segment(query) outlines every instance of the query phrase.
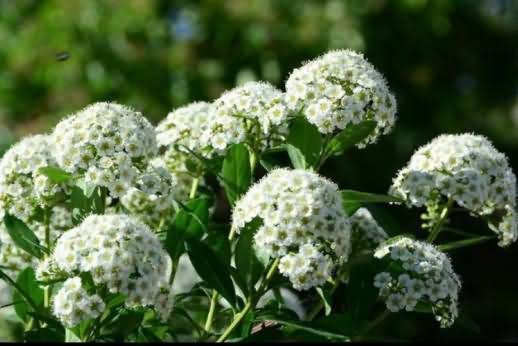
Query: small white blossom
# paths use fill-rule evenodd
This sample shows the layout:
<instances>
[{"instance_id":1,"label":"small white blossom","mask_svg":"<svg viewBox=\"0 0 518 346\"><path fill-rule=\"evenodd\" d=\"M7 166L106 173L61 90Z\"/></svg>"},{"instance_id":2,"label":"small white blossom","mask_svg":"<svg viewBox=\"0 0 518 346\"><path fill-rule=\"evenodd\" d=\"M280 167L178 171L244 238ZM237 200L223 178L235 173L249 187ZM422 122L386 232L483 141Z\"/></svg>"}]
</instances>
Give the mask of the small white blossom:
<instances>
[{"instance_id":1,"label":"small white blossom","mask_svg":"<svg viewBox=\"0 0 518 346\"><path fill-rule=\"evenodd\" d=\"M71 328L86 320L96 318L101 315L105 308L105 304L98 294L89 295L82 286L81 278L77 277L73 277L66 280L61 288L53 298L53 312L56 316L63 324L66 328Z\"/></svg>"},{"instance_id":2,"label":"small white blossom","mask_svg":"<svg viewBox=\"0 0 518 346\"><path fill-rule=\"evenodd\" d=\"M255 249L275 258L280 258L279 272L289 278L294 288L298 290L304 290L324 284L336 266L342 264L347 260L350 250L350 226L349 221L343 210L341 196L335 184L313 172L300 170L277 169L272 171L260 181L250 188L248 192L237 202L233 212L233 226L238 232L257 216L263 221L254 237Z\"/></svg>"},{"instance_id":3,"label":"small white blossom","mask_svg":"<svg viewBox=\"0 0 518 346\"><path fill-rule=\"evenodd\" d=\"M48 178L39 172L39 169L48 166L56 166L56 163L52 157L49 148L49 137L44 135L27 136L11 147L0 160L0 218L1 220L6 212L23 220L30 220L40 208L46 208L50 206L51 199L58 193L64 191L65 186L52 183Z\"/></svg>"},{"instance_id":4,"label":"small white blossom","mask_svg":"<svg viewBox=\"0 0 518 346\"><path fill-rule=\"evenodd\" d=\"M284 102L284 97L283 93L268 83L262 82L248 82L225 93L213 103L207 125L200 139L205 146L210 148L218 154L224 154L227 148L233 144L247 142L251 144L256 150L263 150L266 146L278 144L284 139L288 129L288 109Z\"/></svg>"},{"instance_id":5,"label":"small white blossom","mask_svg":"<svg viewBox=\"0 0 518 346\"><path fill-rule=\"evenodd\" d=\"M77 113L61 121L54 130L52 136L52 154L62 169L77 176L84 176L87 183L108 188L111 197L121 197L127 189L134 184L134 179L157 153L157 147L154 129L147 119L133 109L114 103L101 102L90 105Z\"/></svg>"},{"instance_id":6,"label":"small white blossom","mask_svg":"<svg viewBox=\"0 0 518 346\"><path fill-rule=\"evenodd\" d=\"M461 282L453 269L449 258L430 244L405 237L402 237L380 245L376 250L374 256L385 261L387 265L386 271L377 274L374 279L374 286L380 289L380 296L385 300L387 308L394 313L401 310L412 311L419 302L430 304L437 321L439 321L442 327L448 327L452 325L458 314L458 296L461 286Z\"/></svg>"},{"instance_id":7,"label":"small white blossom","mask_svg":"<svg viewBox=\"0 0 518 346\"><path fill-rule=\"evenodd\" d=\"M468 134L458 135L441 135L416 151L405 168L400 171L394 180L390 189L390 193L406 200L408 205L417 207L425 205L432 209L445 198L452 199L460 206L479 216L488 218L490 228L499 235L499 246L506 246L518 239L518 232L516 212L516 178L505 155L497 151L489 141L483 136Z\"/></svg>"},{"instance_id":8,"label":"small white blossom","mask_svg":"<svg viewBox=\"0 0 518 346\"><path fill-rule=\"evenodd\" d=\"M104 286L112 293L121 293L126 296L125 305L129 308L141 306L154 306L162 318L166 319L169 313L163 309L173 303L167 303L165 297L170 297L169 286L169 277L171 273L171 259L165 251L156 235L146 226L130 216L113 214L115 215L90 215L78 226L66 232L59 238L52 254L52 258L58 270L70 276L76 276L82 273L90 273L96 286Z\"/></svg>"},{"instance_id":9,"label":"small white blossom","mask_svg":"<svg viewBox=\"0 0 518 346\"><path fill-rule=\"evenodd\" d=\"M202 135L208 127L210 109L212 104L205 102L195 102L186 106L180 107L169 113L165 119L159 123L156 129L158 145L172 149L176 145L180 151L187 151L187 149L201 155L211 156L211 152L210 147L205 147L206 143L201 140Z\"/></svg>"},{"instance_id":10,"label":"small white blossom","mask_svg":"<svg viewBox=\"0 0 518 346\"><path fill-rule=\"evenodd\" d=\"M289 107L294 110L299 111L313 124L318 128L321 133L327 134L347 128L350 124L356 124L366 120L376 121L377 125L372 134L356 146L361 148L376 141L379 136L388 133L393 128L396 118L396 100L389 90L386 82L382 75L360 54L349 50L336 50L328 53L294 70L286 82L286 99Z\"/></svg>"}]
</instances>

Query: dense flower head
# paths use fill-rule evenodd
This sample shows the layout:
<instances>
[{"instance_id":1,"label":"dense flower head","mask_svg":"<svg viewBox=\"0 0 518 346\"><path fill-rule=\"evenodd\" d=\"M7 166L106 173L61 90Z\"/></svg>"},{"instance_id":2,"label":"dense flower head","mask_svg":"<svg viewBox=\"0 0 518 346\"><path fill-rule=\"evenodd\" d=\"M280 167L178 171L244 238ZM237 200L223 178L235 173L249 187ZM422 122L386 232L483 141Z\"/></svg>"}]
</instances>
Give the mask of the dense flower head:
<instances>
[{"instance_id":1,"label":"dense flower head","mask_svg":"<svg viewBox=\"0 0 518 346\"><path fill-rule=\"evenodd\" d=\"M23 220L27 220L34 216L38 209L48 207L54 195L63 190L64 186L52 183L46 176L40 173L39 169L48 166L52 166L56 164L51 155L49 148L49 137L44 134L26 137L11 147L0 160L0 219L6 212Z\"/></svg>"},{"instance_id":2,"label":"dense flower head","mask_svg":"<svg viewBox=\"0 0 518 346\"><path fill-rule=\"evenodd\" d=\"M164 297L170 297L169 278L171 271L171 261L156 235L145 225L139 222L135 218L125 215L114 214L112 215L90 215L78 226L64 233L58 240L51 259L57 269L71 276L76 276L82 273L89 273L95 285L105 287L112 293L121 293L126 296L125 305L129 308L141 306L154 306L163 318L167 317L168 312L162 309L171 306Z\"/></svg>"},{"instance_id":3,"label":"dense flower head","mask_svg":"<svg viewBox=\"0 0 518 346\"><path fill-rule=\"evenodd\" d=\"M261 150L267 146L276 144L283 139L288 130L288 109L285 104L283 93L267 82L249 82L226 92L213 103L208 121L207 127L203 132L201 140L205 145L219 154L223 154L230 145L245 142L252 143L255 149Z\"/></svg>"},{"instance_id":4,"label":"dense flower head","mask_svg":"<svg viewBox=\"0 0 518 346\"><path fill-rule=\"evenodd\" d=\"M114 103L101 102L93 104L60 122L56 127L52 135L53 154L60 167L72 174L84 176L87 183L107 187L112 197L121 197L133 184L141 169L145 168L150 159L157 154L157 147L154 128L142 114L130 108Z\"/></svg>"},{"instance_id":5,"label":"dense flower head","mask_svg":"<svg viewBox=\"0 0 518 346\"><path fill-rule=\"evenodd\" d=\"M352 232L351 237L352 249L353 247L352 253L357 254L364 251L369 251L375 249L379 244L388 239L388 235L382 227L377 222L367 208L361 207L350 217L351 228Z\"/></svg>"},{"instance_id":6,"label":"dense flower head","mask_svg":"<svg viewBox=\"0 0 518 346\"><path fill-rule=\"evenodd\" d=\"M236 204L233 214L233 227L238 232L255 218L259 218L262 222L254 237L255 249L275 258L280 258L279 271L289 278L294 288L298 290L304 290L321 285L331 276L335 266L345 262L350 252L350 224L343 210L341 196L335 184L313 172L301 170L275 169L253 186L249 190Z\"/></svg>"},{"instance_id":7,"label":"dense flower head","mask_svg":"<svg viewBox=\"0 0 518 346\"><path fill-rule=\"evenodd\" d=\"M402 310L413 311L418 303L424 304L431 307L436 319L442 327L450 327L458 315L458 296L461 286L461 282L453 269L449 258L430 244L405 237L401 237L385 243L379 246L375 253L375 257L386 260L387 264L387 270L376 274L373 285L380 289L380 295L385 301L387 309L393 312Z\"/></svg>"},{"instance_id":8,"label":"dense flower head","mask_svg":"<svg viewBox=\"0 0 518 346\"><path fill-rule=\"evenodd\" d=\"M63 285L54 297L53 304L53 312L63 324L65 327L70 328L75 326L86 320L96 318L101 315L105 308L105 304L101 298L101 297L96 294L90 295L83 287L80 277L74 277L66 280Z\"/></svg>"},{"instance_id":9,"label":"dense flower head","mask_svg":"<svg viewBox=\"0 0 518 346\"><path fill-rule=\"evenodd\" d=\"M164 220L172 215L174 204L173 193L176 183L171 175L166 168L157 161L152 161L144 173L137 177L133 187L131 187L121 199L121 204L125 207L129 214L136 217L150 227L155 228Z\"/></svg>"},{"instance_id":10,"label":"dense flower head","mask_svg":"<svg viewBox=\"0 0 518 346\"><path fill-rule=\"evenodd\" d=\"M286 97L289 107L294 110L299 111L324 134L329 134L346 128L351 124L357 124L366 120L376 121L377 125L373 133L357 146L362 147L375 141L380 135L388 133L395 124L396 100L389 90L386 82L382 75L359 53L349 50L336 50L328 53L294 70L286 82Z\"/></svg>"},{"instance_id":11,"label":"dense flower head","mask_svg":"<svg viewBox=\"0 0 518 346\"><path fill-rule=\"evenodd\" d=\"M156 128L157 140L159 146L170 148L177 146L179 150L188 150L193 151L199 154L205 154L210 155L210 148L206 147L206 143L200 139L205 130L207 129L211 104L207 102L195 102L176 109L169 113L165 119L159 123Z\"/></svg>"},{"instance_id":12,"label":"dense flower head","mask_svg":"<svg viewBox=\"0 0 518 346\"><path fill-rule=\"evenodd\" d=\"M452 199L460 206L481 217L488 218L490 228L498 234L500 240L498 245L505 246L517 240L518 232L516 214L516 178L510 167L506 156L495 149L489 140L482 136L470 134L441 135L416 151L411 158L408 164L398 173L390 189L390 193L406 200L410 206L432 205L442 198Z\"/></svg>"}]
</instances>

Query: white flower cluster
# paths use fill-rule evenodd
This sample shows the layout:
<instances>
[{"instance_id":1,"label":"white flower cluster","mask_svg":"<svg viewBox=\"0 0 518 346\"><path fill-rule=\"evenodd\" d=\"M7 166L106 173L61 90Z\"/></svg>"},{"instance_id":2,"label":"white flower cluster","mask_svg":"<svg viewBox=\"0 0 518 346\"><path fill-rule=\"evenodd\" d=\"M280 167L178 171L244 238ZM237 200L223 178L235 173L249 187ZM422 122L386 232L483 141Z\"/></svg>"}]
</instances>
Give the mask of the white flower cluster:
<instances>
[{"instance_id":1,"label":"white flower cluster","mask_svg":"<svg viewBox=\"0 0 518 346\"><path fill-rule=\"evenodd\" d=\"M375 142L380 135L387 134L395 124L396 102L394 96L390 93L386 82L382 75L360 54L349 50L336 50L328 53L294 70L286 82L286 99L290 108L297 111L301 110L305 117L318 128L321 133L328 134L344 129L351 124L357 124L366 120L372 120L377 122L376 130L357 146L361 148L370 143Z\"/></svg>"},{"instance_id":2,"label":"white flower cluster","mask_svg":"<svg viewBox=\"0 0 518 346\"><path fill-rule=\"evenodd\" d=\"M414 153L407 166L400 171L394 180L389 192L394 195L405 199L410 206L432 205L440 202L441 196L454 200L459 205L479 216L488 218L490 227L499 235L499 246L505 246L517 240L518 234L516 211L516 178L509 165L506 156L495 149L489 140L482 136L469 134L441 135L419 149Z\"/></svg>"},{"instance_id":3,"label":"white flower cluster","mask_svg":"<svg viewBox=\"0 0 518 346\"><path fill-rule=\"evenodd\" d=\"M461 282L453 269L449 258L430 244L405 237L401 237L390 243L380 245L376 251L374 257L387 260L388 270L375 275L374 286L380 289L380 295L384 298L387 308L394 313L401 310L413 311L418 303L430 305L437 321L444 327L450 327L458 315L458 296L461 286Z\"/></svg>"},{"instance_id":4,"label":"white flower cluster","mask_svg":"<svg viewBox=\"0 0 518 346\"><path fill-rule=\"evenodd\" d=\"M121 293L126 296L125 305L129 308L141 306L154 306L161 318L166 319L172 307L172 302L169 287L169 277L171 273L171 259L165 251L156 235L152 233L148 227L128 215L90 215L78 226L66 232L58 240L52 255L52 259L59 270L71 276L76 276L82 273L90 273L95 284L107 287L111 293Z\"/></svg>"},{"instance_id":5,"label":"white flower cluster","mask_svg":"<svg viewBox=\"0 0 518 346\"><path fill-rule=\"evenodd\" d=\"M154 229L164 220L171 217L174 209L173 190L174 185L172 176L164 166L159 165L160 161L153 161L144 173L138 176L134 184L121 199L121 204L125 207L129 214L136 217L143 222Z\"/></svg>"},{"instance_id":6,"label":"white flower cluster","mask_svg":"<svg viewBox=\"0 0 518 346\"><path fill-rule=\"evenodd\" d=\"M7 151L0 161L0 218L2 218L6 212L23 220L29 220L36 212L38 208L48 207L51 198L57 193L63 190L64 187L53 183L44 175L39 172L39 169L43 167L57 165L52 158L49 148L49 140L48 136L42 135L28 136L17 143Z\"/></svg>"},{"instance_id":7,"label":"white flower cluster","mask_svg":"<svg viewBox=\"0 0 518 346\"><path fill-rule=\"evenodd\" d=\"M236 204L233 214L233 228L239 231L255 218L258 217L263 221L253 238L256 249L276 258L280 258L279 271L289 278L294 288L298 290L304 290L321 285L331 276L335 266L341 264L347 260L350 250L350 224L343 210L341 196L335 184L313 172L301 170L276 169L272 171L260 181L253 186L249 190Z\"/></svg>"},{"instance_id":8,"label":"white flower cluster","mask_svg":"<svg viewBox=\"0 0 518 346\"><path fill-rule=\"evenodd\" d=\"M211 104L206 102L195 102L186 106L178 108L168 114L166 118L158 124L156 128L157 140L159 146L163 146L169 149L175 149L174 146L177 145L179 150L184 151L187 149L202 155L210 156L210 148L206 148L206 143L201 140L202 135L206 130L208 126L210 109Z\"/></svg>"},{"instance_id":9,"label":"white flower cluster","mask_svg":"<svg viewBox=\"0 0 518 346\"><path fill-rule=\"evenodd\" d=\"M367 208L361 207L350 217L351 228L352 232L351 236L352 238L351 243L353 248L352 253L358 254L363 251L369 251L374 249L382 242L388 239L388 235L382 227L380 227Z\"/></svg>"},{"instance_id":10,"label":"white flower cluster","mask_svg":"<svg viewBox=\"0 0 518 346\"><path fill-rule=\"evenodd\" d=\"M97 295L89 295L82 286L81 278L77 277L73 277L66 280L61 288L54 297L53 304L53 312L63 324L66 328L71 328L79 324L83 321L96 318L101 315L105 308L105 304L101 298Z\"/></svg>"},{"instance_id":11,"label":"white flower cluster","mask_svg":"<svg viewBox=\"0 0 518 346\"><path fill-rule=\"evenodd\" d=\"M138 112L119 104L102 102L93 104L60 122L56 127L52 135L53 154L60 167L72 174L85 177L85 182L108 188L111 197L122 197L134 183L134 179L139 175L141 169L145 168L150 159L157 154L157 147L154 129L147 119Z\"/></svg>"},{"instance_id":12,"label":"white flower cluster","mask_svg":"<svg viewBox=\"0 0 518 346\"><path fill-rule=\"evenodd\" d=\"M207 127L203 132L201 139L202 143L213 150L218 154L223 154L230 145L249 141L256 149L261 150L267 146L276 144L282 140L288 131L288 109L284 101L284 94L273 86L265 82L248 82L225 93L213 103L208 121Z\"/></svg>"}]
</instances>

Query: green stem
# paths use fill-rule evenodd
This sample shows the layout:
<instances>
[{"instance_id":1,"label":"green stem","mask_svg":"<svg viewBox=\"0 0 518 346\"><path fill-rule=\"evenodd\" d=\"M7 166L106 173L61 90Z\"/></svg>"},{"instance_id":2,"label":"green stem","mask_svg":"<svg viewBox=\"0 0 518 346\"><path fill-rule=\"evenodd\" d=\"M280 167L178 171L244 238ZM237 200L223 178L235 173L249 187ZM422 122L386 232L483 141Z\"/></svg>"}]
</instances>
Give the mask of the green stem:
<instances>
[{"instance_id":1,"label":"green stem","mask_svg":"<svg viewBox=\"0 0 518 346\"><path fill-rule=\"evenodd\" d=\"M215 309L217 304L219 293L215 290L213 290L210 305L209 311L208 313L206 322L204 328L207 333L210 333L214 316Z\"/></svg>"},{"instance_id":2,"label":"green stem","mask_svg":"<svg viewBox=\"0 0 518 346\"><path fill-rule=\"evenodd\" d=\"M193 179L189 196L189 199L193 199L196 195L199 184L199 177L195 177L197 178L193 178Z\"/></svg>"},{"instance_id":3,"label":"green stem","mask_svg":"<svg viewBox=\"0 0 518 346\"><path fill-rule=\"evenodd\" d=\"M242 311L241 311L237 314L235 316L232 322L226 329L224 332L217 341L219 343L224 342L229 336L232 332L240 323L252 307L253 303L250 301L248 301Z\"/></svg>"},{"instance_id":4,"label":"green stem","mask_svg":"<svg viewBox=\"0 0 518 346\"><path fill-rule=\"evenodd\" d=\"M50 209L46 209L44 213L44 218L45 244L46 248L50 251L51 247L50 230ZM48 308L50 305L51 286L50 285L46 285L43 289L44 293L44 308ZM48 254L46 254L45 257L48 257Z\"/></svg>"},{"instance_id":5,"label":"green stem","mask_svg":"<svg viewBox=\"0 0 518 346\"><path fill-rule=\"evenodd\" d=\"M230 243L233 239L236 233L236 229L235 227L231 227L231 228L228 238L228 239Z\"/></svg>"},{"instance_id":6,"label":"green stem","mask_svg":"<svg viewBox=\"0 0 518 346\"><path fill-rule=\"evenodd\" d=\"M364 336L375 328L380 324L389 316L390 312L389 310L384 310L376 319L372 321L354 341L361 341L364 337Z\"/></svg>"},{"instance_id":7,"label":"green stem","mask_svg":"<svg viewBox=\"0 0 518 346\"><path fill-rule=\"evenodd\" d=\"M475 237L445 244L438 245L439 250L444 251L448 251L460 248L462 248L479 244L496 238L496 236L482 236L478 237Z\"/></svg>"},{"instance_id":8,"label":"green stem","mask_svg":"<svg viewBox=\"0 0 518 346\"><path fill-rule=\"evenodd\" d=\"M441 231L444 224L447 218L450 209L453 203L453 199L449 199L442 210L439 218L434 226L431 231L427 239L428 243L432 243L434 242Z\"/></svg>"},{"instance_id":9,"label":"green stem","mask_svg":"<svg viewBox=\"0 0 518 346\"><path fill-rule=\"evenodd\" d=\"M320 312L324 306L324 302L321 298L315 307L311 310L306 319L309 321L313 320ZM330 291L330 295L332 296L337 289L340 283L340 271L334 280L333 285Z\"/></svg>"},{"instance_id":10,"label":"green stem","mask_svg":"<svg viewBox=\"0 0 518 346\"><path fill-rule=\"evenodd\" d=\"M244 307L240 312L236 314L231 324L227 327L223 333L217 341L219 343L225 341L234 330L238 326L249 311L254 308L258 301L266 292L268 288L270 282L279 264L280 260L279 258L276 258L270 267L267 273L261 283L256 293L251 296Z\"/></svg>"}]
</instances>

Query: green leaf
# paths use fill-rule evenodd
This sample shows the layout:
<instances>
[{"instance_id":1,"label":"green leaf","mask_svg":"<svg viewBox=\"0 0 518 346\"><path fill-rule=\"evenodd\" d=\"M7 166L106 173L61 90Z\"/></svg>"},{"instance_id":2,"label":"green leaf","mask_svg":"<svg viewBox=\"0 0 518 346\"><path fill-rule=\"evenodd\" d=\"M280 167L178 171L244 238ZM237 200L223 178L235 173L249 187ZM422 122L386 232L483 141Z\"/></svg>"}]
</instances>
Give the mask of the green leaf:
<instances>
[{"instance_id":1,"label":"green leaf","mask_svg":"<svg viewBox=\"0 0 518 346\"><path fill-rule=\"evenodd\" d=\"M140 311L126 310L122 310L105 328L112 334L122 339L124 338L136 330L140 326L143 319L144 314Z\"/></svg>"},{"instance_id":2,"label":"green leaf","mask_svg":"<svg viewBox=\"0 0 518 346\"><path fill-rule=\"evenodd\" d=\"M304 158L305 165L312 167L318 162L322 148L322 138L320 133L317 128L303 117L296 117L293 121L290 127L290 132L287 139L287 143L298 149Z\"/></svg>"},{"instance_id":3,"label":"green leaf","mask_svg":"<svg viewBox=\"0 0 518 346\"><path fill-rule=\"evenodd\" d=\"M369 211L378 224L386 231L389 236L393 236L404 233L403 229L397 219L390 213L385 209L378 205L366 204L365 206ZM387 207L386 205L383 207Z\"/></svg>"},{"instance_id":4,"label":"green leaf","mask_svg":"<svg viewBox=\"0 0 518 346\"><path fill-rule=\"evenodd\" d=\"M107 188L92 185L84 186L82 188L79 183L77 186L73 186L72 189L70 200L72 211L72 215L74 224L80 224L84 218L91 214L104 214L105 210L105 204L107 193Z\"/></svg>"},{"instance_id":5,"label":"green leaf","mask_svg":"<svg viewBox=\"0 0 518 346\"><path fill-rule=\"evenodd\" d=\"M280 156L286 153L286 149L287 148L284 146L279 147L264 151L261 155L259 162L263 167L268 172L276 168L286 166L283 162L283 157Z\"/></svg>"},{"instance_id":6,"label":"green leaf","mask_svg":"<svg viewBox=\"0 0 518 346\"><path fill-rule=\"evenodd\" d=\"M42 328L30 330L24 333L24 338L26 342L65 342L65 337L64 330L47 327L46 328Z\"/></svg>"},{"instance_id":7,"label":"green leaf","mask_svg":"<svg viewBox=\"0 0 518 346\"><path fill-rule=\"evenodd\" d=\"M349 203L351 202L368 203L400 203L404 201L402 199L393 196L378 194L369 193L352 190L341 190L343 200Z\"/></svg>"},{"instance_id":8,"label":"green leaf","mask_svg":"<svg viewBox=\"0 0 518 346\"><path fill-rule=\"evenodd\" d=\"M228 151L224 160L221 173L222 185L224 186L229 203L233 205L238 198L247 191L252 182L252 173L250 163L250 156L248 148L242 143L232 145Z\"/></svg>"},{"instance_id":9,"label":"green leaf","mask_svg":"<svg viewBox=\"0 0 518 346\"><path fill-rule=\"evenodd\" d=\"M30 317L29 312L39 308L43 303L44 295L43 291L38 284L35 277L34 268L29 267L20 272L16 280L17 289L13 293L13 301L24 300L25 304L17 304L14 308L17 315L22 321L27 322Z\"/></svg>"},{"instance_id":10,"label":"green leaf","mask_svg":"<svg viewBox=\"0 0 518 346\"><path fill-rule=\"evenodd\" d=\"M361 203L353 201L349 201L342 199L342 204L345 211L348 216L352 216L362 205Z\"/></svg>"},{"instance_id":11,"label":"green leaf","mask_svg":"<svg viewBox=\"0 0 518 346\"><path fill-rule=\"evenodd\" d=\"M285 144L285 147L287 151L291 161L292 165L295 169L305 169L307 166L305 158L303 154L299 149L294 146L290 144Z\"/></svg>"},{"instance_id":12,"label":"green leaf","mask_svg":"<svg viewBox=\"0 0 518 346\"><path fill-rule=\"evenodd\" d=\"M228 266L230 266L231 260L231 250L230 245L227 234L221 232L215 231L211 231L208 235L203 242L213 250L224 262Z\"/></svg>"},{"instance_id":13,"label":"green leaf","mask_svg":"<svg viewBox=\"0 0 518 346\"><path fill-rule=\"evenodd\" d=\"M378 297L378 289L373 285L375 275L381 271L381 262L370 256L358 257L355 261L351 261L351 267L349 277L349 281L346 294L347 294L348 312L349 310L354 327L359 328L359 325L368 318L371 311Z\"/></svg>"},{"instance_id":14,"label":"green leaf","mask_svg":"<svg viewBox=\"0 0 518 346\"><path fill-rule=\"evenodd\" d=\"M377 125L376 121L369 120L356 124L350 124L343 130L332 138L328 143L325 148L325 152L334 155L340 155L345 150L357 144L370 135Z\"/></svg>"},{"instance_id":15,"label":"green leaf","mask_svg":"<svg viewBox=\"0 0 518 346\"><path fill-rule=\"evenodd\" d=\"M14 216L5 213L4 222L6 229L16 246L22 249L31 255L38 258L43 258L42 250L41 252L42 247L39 243L39 240L31 229L22 221Z\"/></svg>"},{"instance_id":16,"label":"green leaf","mask_svg":"<svg viewBox=\"0 0 518 346\"><path fill-rule=\"evenodd\" d=\"M264 268L259 259L258 259L253 246L254 236L256 231L260 226L262 222L258 217L249 222L241 232L238 239L235 250L235 263L240 280L239 281L244 283L246 286L241 288L246 296L251 293L255 284L263 272Z\"/></svg>"},{"instance_id":17,"label":"green leaf","mask_svg":"<svg viewBox=\"0 0 518 346\"><path fill-rule=\"evenodd\" d=\"M69 173L65 171L60 168L53 166L49 166L45 167L40 167L39 172L47 177L53 182L59 184L69 181L72 177L73 176Z\"/></svg>"},{"instance_id":18,"label":"green leaf","mask_svg":"<svg viewBox=\"0 0 518 346\"><path fill-rule=\"evenodd\" d=\"M286 320L277 318L274 316L261 316L256 320L263 321L268 321L275 322L282 325L289 327L306 331L313 334L322 336L329 339L348 341L349 337L345 335L328 330L325 326L315 326L314 322L309 322L293 320Z\"/></svg>"},{"instance_id":19,"label":"green leaf","mask_svg":"<svg viewBox=\"0 0 518 346\"><path fill-rule=\"evenodd\" d=\"M327 316L331 313L332 309L332 306L331 297L328 291L320 287L317 287L316 290L321 299L324 304L325 311L325 315Z\"/></svg>"},{"instance_id":20,"label":"green leaf","mask_svg":"<svg viewBox=\"0 0 518 346\"><path fill-rule=\"evenodd\" d=\"M210 199L203 197L191 200L177 213L174 221L167 231L166 235L165 246L166 249L174 261L178 259L184 250L184 239L189 239L194 238L199 240L207 228L209 212Z\"/></svg>"},{"instance_id":21,"label":"green leaf","mask_svg":"<svg viewBox=\"0 0 518 346\"><path fill-rule=\"evenodd\" d=\"M210 247L203 243L195 240L186 241L187 252L193 266L196 271L206 284L220 293L232 306L236 307L236 297L233 283L231 279L229 266L227 266L224 262Z\"/></svg>"}]
</instances>

